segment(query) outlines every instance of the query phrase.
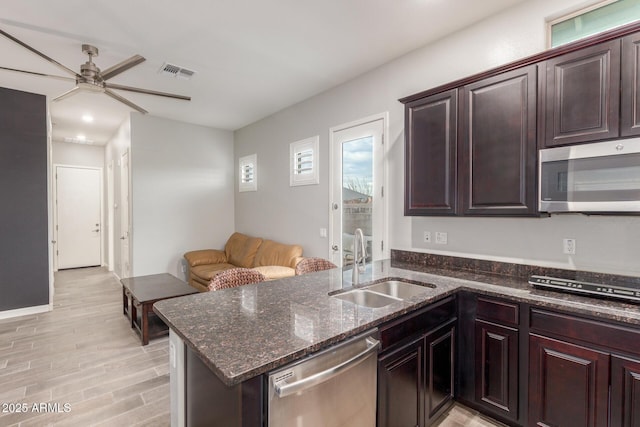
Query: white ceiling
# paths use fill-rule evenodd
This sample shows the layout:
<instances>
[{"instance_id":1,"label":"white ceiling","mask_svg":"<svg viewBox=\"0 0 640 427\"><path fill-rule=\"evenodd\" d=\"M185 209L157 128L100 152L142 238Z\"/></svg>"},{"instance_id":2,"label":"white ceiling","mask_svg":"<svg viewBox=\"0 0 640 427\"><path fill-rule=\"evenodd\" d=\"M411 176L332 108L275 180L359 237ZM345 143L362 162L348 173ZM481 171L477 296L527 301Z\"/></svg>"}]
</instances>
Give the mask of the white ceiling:
<instances>
[{"instance_id":1,"label":"white ceiling","mask_svg":"<svg viewBox=\"0 0 640 427\"><path fill-rule=\"evenodd\" d=\"M100 51L94 63L104 70L136 54L146 57L145 62L113 78L109 82L190 96L190 102L122 91L116 92L157 116L222 129L235 130L348 80L406 53L483 19L524 0L126 0L95 1L3 0L2 5L1 29L77 72L88 57L80 51L83 43L94 44ZM54 141L82 133L97 144L104 144L132 110L103 94L84 93L51 104ZM0 66L68 77L60 69L8 39L0 35ZM0 70L0 86L47 95L50 100L72 88L74 82ZM197 71L191 81L176 79L157 73L165 61ZM92 124L83 123L80 118L86 112L96 117Z\"/></svg>"}]
</instances>

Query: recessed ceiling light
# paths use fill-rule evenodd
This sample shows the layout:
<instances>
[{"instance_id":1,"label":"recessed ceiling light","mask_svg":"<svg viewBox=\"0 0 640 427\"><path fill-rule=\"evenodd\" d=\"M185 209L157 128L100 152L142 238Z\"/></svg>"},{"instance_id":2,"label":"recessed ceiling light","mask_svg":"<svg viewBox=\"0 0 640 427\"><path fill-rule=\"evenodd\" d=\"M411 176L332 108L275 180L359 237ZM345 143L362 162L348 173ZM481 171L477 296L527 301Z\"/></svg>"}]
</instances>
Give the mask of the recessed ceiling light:
<instances>
[{"instance_id":1,"label":"recessed ceiling light","mask_svg":"<svg viewBox=\"0 0 640 427\"><path fill-rule=\"evenodd\" d=\"M87 123L90 123L94 121L94 117L89 114L85 114L82 116L82 120Z\"/></svg>"},{"instance_id":2,"label":"recessed ceiling light","mask_svg":"<svg viewBox=\"0 0 640 427\"><path fill-rule=\"evenodd\" d=\"M84 141L86 140L86 136L82 134L78 134L76 137L76 139L80 141Z\"/></svg>"}]
</instances>

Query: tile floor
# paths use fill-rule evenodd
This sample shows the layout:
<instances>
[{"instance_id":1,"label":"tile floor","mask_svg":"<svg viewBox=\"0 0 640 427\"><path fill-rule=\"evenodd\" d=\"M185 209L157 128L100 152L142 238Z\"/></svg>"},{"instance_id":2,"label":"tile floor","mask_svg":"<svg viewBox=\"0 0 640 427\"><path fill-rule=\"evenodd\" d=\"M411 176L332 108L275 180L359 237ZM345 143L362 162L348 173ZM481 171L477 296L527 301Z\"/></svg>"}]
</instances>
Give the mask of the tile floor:
<instances>
[{"instance_id":1,"label":"tile floor","mask_svg":"<svg viewBox=\"0 0 640 427\"><path fill-rule=\"evenodd\" d=\"M170 424L169 405L168 338L160 338L144 348L122 313L121 285L114 276L101 267L56 272L54 310L47 313L0 320L0 426L166 426Z\"/></svg>"}]
</instances>

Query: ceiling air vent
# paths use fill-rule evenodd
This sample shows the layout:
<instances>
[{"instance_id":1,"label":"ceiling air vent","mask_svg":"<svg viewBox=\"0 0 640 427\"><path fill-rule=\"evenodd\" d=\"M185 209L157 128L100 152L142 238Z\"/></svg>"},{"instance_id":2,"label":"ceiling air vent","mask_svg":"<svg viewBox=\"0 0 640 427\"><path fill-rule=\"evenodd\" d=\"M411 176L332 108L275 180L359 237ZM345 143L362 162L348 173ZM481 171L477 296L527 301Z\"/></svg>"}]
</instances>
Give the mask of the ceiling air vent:
<instances>
[{"instance_id":1,"label":"ceiling air vent","mask_svg":"<svg viewBox=\"0 0 640 427\"><path fill-rule=\"evenodd\" d=\"M188 80L195 74L195 71L191 70L172 64L164 63L160 69L158 73L173 77Z\"/></svg>"}]
</instances>

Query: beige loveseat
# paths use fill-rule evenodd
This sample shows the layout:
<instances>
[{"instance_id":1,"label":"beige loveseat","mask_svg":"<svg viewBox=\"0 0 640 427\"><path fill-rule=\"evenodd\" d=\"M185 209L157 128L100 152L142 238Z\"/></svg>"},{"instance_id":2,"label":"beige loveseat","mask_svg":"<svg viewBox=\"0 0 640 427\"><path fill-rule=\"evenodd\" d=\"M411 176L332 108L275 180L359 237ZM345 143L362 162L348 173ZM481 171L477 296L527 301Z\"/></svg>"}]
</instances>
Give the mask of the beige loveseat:
<instances>
[{"instance_id":1,"label":"beige loveseat","mask_svg":"<svg viewBox=\"0 0 640 427\"><path fill-rule=\"evenodd\" d=\"M184 254L189 270L188 276L190 285L202 292L208 291L208 286L213 276L224 270L240 267L256 269L269 279L276 279L295 275L295 267L302 258L302 247L298 245L288 245L265 239L250 236L236 232L227 241L224 250L209 249L192 251Z\"/></svg>"}]
</instances>

